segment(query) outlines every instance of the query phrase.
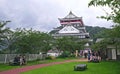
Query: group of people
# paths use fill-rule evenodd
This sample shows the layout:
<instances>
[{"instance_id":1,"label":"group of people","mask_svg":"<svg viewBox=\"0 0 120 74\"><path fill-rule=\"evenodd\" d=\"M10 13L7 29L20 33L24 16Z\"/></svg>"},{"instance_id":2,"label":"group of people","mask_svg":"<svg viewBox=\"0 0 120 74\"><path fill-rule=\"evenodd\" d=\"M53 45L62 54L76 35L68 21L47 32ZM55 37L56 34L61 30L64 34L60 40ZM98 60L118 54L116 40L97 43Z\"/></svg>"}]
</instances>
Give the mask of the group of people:
<instances>
[{"instance_id":1,"label":"group of people","mask_svg":"<svg viewBox=\"0 0 120 74\"><path fill-rule=\"evenodd\" d=\"M20 56L16 56L14 59L13 64L16 65L21 65L19 66L24 65L26 64L26 59L25 55L18 55Z\"/></svg>"},{"instance_id":2,"label":"group of people","mask_svg":"<svg viewBox=\"0 0 120 74\"><path fill-rule=\"evenodd\" d=\"M97 61L101 61L100 52L101 51L91 51L93 52L88 51L88 57L87 55L88 59L89 62L94 61L92 62Z\"/></svg>"}]
</instances>

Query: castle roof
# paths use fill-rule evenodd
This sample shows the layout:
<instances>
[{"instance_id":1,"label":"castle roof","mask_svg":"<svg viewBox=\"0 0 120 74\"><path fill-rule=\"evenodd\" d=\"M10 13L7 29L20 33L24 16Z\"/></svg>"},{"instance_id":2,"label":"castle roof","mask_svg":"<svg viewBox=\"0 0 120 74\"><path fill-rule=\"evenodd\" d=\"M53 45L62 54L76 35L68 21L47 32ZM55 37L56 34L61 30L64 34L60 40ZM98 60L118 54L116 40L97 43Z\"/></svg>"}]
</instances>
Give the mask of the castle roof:
<instances>
[{"instance_id":1,"label":"castle roof","mask_svg":"<svg viewBox=\"0 0 120 74\"><path fill-rule=\"evenodd\" d=\"M59 33L79 33L79 30L72 26L72 25L68 25L66 26L59 31Z\"/></svg>"},{"instance_id":2,"label":"castle roof","mask_svg":"<svg viewBox=\"0 0 120 74\"><path fill-rule=\"evenodd\" d=\"M74 19L78 20L76 19L82 19L82 17L78 17L74 14L73 14L71 10L67 16L63 18L59 18L59 20L76 20Z\"/></svg>"},{"instance_id":3,"label":"castle roof","mask_svg":"<svg viewBox=\"0 0 120 74\"><path fill-rule=\"evenodd\" d=\"M77 18L76 14L75 16L70 10L69 14L64 18Z\"/></svg>"}]
</instances>

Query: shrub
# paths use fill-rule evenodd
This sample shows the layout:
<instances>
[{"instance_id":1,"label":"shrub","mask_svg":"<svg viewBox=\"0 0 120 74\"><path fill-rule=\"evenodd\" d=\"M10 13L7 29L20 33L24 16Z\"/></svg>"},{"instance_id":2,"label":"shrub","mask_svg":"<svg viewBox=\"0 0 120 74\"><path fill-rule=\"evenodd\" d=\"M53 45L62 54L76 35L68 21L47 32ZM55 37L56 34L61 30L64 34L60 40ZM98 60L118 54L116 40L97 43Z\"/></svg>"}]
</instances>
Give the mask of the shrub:
<instances>
[{"instance_id":1,"label":"shrub","mask_svg":"<svg viewBox=\"0 0 120 74\"><path fill-rule=\"evenodd\" d=\"M52 61L53 60L57 58L55 56L51 56Z\"/></svg>"},{"instance_id":2,"label":"shrub","mask_svg":"<svg viewBox=\"0 0 120 74\"><path fill-rule=\"evenodd\" d=\"M69 56L71 57L75 57L75 55L73 54L71 55Z\"/></svg>"},{"instance_id":3,"label":"shrub","mask_svg":"<svg viewBox=\"0 0 120 74\"><path fill-rule=\"evenodd\" d=\"M59 56L57 57L59 58L63 58L70 57L71 54L69 53L71 52L65 51Z\"/></svg>"},{"instance_id":4,"label":"shrub","mask_svg":"<svg viewBox=\"0 0 120 74\"><path fill-rule=\"evenodd\" d=\"M40 61L42 59L37 58L36 61Z\"/></svg>"},{"instance_id":5,"label":"shrub","mask_svg":"<svg viewBox=\"0 0 120 74\"><path fill-rule=\"evenodd\" d=\"M46 59L53 60L57 58L54 56L47 56Z\"/></svg>"}]
</instances>

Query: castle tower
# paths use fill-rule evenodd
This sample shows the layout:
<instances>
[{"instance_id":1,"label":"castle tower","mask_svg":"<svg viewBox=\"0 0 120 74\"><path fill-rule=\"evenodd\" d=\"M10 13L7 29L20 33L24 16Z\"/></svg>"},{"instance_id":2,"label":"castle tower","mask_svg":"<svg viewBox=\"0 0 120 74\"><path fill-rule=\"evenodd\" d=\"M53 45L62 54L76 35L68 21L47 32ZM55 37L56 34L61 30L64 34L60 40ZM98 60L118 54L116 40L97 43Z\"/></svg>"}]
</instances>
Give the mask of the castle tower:
<instances>
[{"instance_id":1,"label":"castle tower","mask_svg":"<svg viewBox=\"0 0 120 74\"><path fill-rule=\"evenodd\" d=\"M78 17L75 15L70 11L68 15L66 17L62 18L58 18L60 22L61 26L54 29L54 34L51 35L55 37L55 38L60 37L67 36L71 36L76 37L81 39L82 38L89 38L89 33L86 32L85 26L83 22L82 17Z\"/></svg>"}]
</instances>

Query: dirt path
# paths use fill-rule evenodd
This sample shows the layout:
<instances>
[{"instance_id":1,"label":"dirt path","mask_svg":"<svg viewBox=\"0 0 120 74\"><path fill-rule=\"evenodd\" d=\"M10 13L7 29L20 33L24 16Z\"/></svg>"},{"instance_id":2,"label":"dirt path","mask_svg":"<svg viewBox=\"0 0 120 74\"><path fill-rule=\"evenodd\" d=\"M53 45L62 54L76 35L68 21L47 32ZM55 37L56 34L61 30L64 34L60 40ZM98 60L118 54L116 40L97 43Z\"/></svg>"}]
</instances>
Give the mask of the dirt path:
<instances>
[{"instance_id":1,"label":"dirt path","mask_svg":"<svg viewBox=\"0 0 120 74\"><path fill-rule=\"evenodd\" d=\"M86 59L79 59L77 60L68 60L61 62L56 62L45 64L40 64L36 65L28 66L23 67L10 70L0 72L0 74L21 74L19 73L23 72L35 69L44 67L53 65L57 64L61 64L69 62L80 61L80 62L84 61L83 62L88 60Z\"/></svg>"}]
</instances>

